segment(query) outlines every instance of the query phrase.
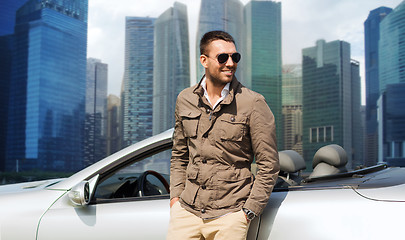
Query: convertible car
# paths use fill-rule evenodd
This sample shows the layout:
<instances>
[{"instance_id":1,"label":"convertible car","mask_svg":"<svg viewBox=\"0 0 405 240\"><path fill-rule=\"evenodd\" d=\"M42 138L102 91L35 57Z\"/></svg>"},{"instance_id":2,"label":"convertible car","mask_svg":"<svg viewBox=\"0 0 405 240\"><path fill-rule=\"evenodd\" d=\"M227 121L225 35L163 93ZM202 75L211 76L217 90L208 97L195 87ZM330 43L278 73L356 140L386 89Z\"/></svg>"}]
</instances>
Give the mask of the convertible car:
<instances>
[{"instance_id":1,"label":"convertible car","mask_svg":"<svg viewBox=\"0 0 405 240\"><path fill-rule=\"evenodd\" d=\"M99 240L124 239L165 239L169 218L169 169L173 130L170 130L124 149L90 166L68 178L0 186L0 240L34 240L95 239ZM247 240L280 240L309 239L313 240L354 239L400 239L404 235L402 219L405 215L405 168L392 168L382 165L350 171L344 170L347 158L343 149L335 144L321 148L315 155L313 161L313 173L304 176L299 173L305 168L305 162L298 153L289 150L280 152L281 173L266 209L260 217L254 219L251 223Z\"/></svg>"}]
</instances>

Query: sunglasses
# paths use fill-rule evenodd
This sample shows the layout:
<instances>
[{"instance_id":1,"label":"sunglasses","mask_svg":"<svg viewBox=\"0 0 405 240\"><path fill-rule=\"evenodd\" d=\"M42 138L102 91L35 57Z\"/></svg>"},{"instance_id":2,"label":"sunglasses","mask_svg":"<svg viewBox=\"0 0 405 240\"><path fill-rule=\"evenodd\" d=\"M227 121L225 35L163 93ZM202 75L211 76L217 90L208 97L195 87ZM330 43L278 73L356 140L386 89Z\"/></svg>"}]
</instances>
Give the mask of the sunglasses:
<instances>
[{"instance_id":1,"label":"sunglasses","mask_svg":"<svg viewBox=\"0 0 405 240\"><path fill-rule=\"evenodd\" d=\"M223 64L227 62L229 58L229 56L231 57L233 62L236 63L238 63L239 62L241 58L241 54L236 52L237 53L230 54L224 53L217 55L217 61L221 64ZM207 54L206 56L208 57Z\"/></svg>"}]
</instances>

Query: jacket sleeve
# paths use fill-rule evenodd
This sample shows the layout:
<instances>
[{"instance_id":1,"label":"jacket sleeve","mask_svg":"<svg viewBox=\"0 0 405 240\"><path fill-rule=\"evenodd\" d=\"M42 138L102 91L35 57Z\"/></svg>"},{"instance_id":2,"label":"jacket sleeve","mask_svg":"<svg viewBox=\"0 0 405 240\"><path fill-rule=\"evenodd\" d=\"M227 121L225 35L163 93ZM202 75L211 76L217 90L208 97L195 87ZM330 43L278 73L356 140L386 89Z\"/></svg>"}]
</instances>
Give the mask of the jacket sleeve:
<instances>
[{"instance_id":1,"label":"jacket sleeve","mask_svg":"<svg viewBox=\"0 0 405 240\"><path fill-rule=\"evenodd\" d=\"M255 100L251 117L249 123L252 147L258 169L258 171L249 196L244 206L244 207L253 211L256 215L260 215L267 204L268 201L277 179L279 171L279 164L276 139L276 129L274 116L267 104L263 96L259 95Z\"/></svg>"},{"instance_id":2,"label":"jacket sleeve","mask_svg":"<svg viewBox=\"0 0 405 240\"><path fill-rule=\"evenodd\" d=\"M179 197L183 191L185 186L186 173L186 169L189 161L189 154L186 137L184 136L182 123L181 118L179 115L179 98L176 103L175 118L175 125L173 137L173 143L171 160L170 171L170 199L175 197Z\"/></svg>"}]
</instances>

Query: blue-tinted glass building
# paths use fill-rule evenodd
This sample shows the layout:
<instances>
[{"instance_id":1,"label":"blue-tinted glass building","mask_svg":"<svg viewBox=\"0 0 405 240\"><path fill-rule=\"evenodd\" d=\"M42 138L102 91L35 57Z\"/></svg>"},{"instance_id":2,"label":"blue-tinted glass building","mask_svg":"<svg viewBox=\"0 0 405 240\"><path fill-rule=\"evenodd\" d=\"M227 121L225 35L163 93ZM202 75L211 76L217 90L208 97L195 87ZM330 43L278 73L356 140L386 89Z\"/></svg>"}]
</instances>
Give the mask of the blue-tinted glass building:
<instances>
[{"instance_id":1,"label":"blue-tinted glass building","mask_svg":"<svg viewBox=\"0 0 405 240\"><path fill-rule=\"evenodd\" d=\"M402 1L392 12L381 21L380 26L379 56L382 61L379 61L379 72L380 94L384 93L387 85L398 83L405 82L405 1Z\"/></svg>"},{"instance_id":2,"label":"blue-tinted glass building","mask_svg":"<svg viewBox=\"0 0 405 240\"><path fill-rule=\"evenodd\" d=\"M9 89L11 70L12 53L13 37L15 22L15 17L17 10L28 0L2 0L0 3L0 72L0 117L0 171L4 170L5 166L6 137L8 108Z\"/></svg>"},{"instance_id":3,"label":"blue-tinted glass building","mask_svg":"<svg viewBox=\"0 0 405 240\"><path fill-rule=\"evenodd\" d=\"M232 35L236 43L237 50L242 54L242 63L244 60L244 42L243 5L239 0L201 0L201 1L196 41L196 74L197 82L200 81L205 71L199 60L200 52L199 44L202 37L207 31L220 30L227 32ZM239 63L236 75L239 81L243 82L243 75L241 75L243 65Z\"/></svg>"},{"instance_id":4,"label":"blue-tinted glass building","mask_svg":"<svg viewBox=\"0 0 405 240\"><path fill-rule=\"evenodd\" d=\"M380 92L381 96L379 100L378 122L379 126L379 162L387 162L392 165L401 166L405 166L404 148L405 146L405 121L404 106L405 108L404 94L405 88L403 84L405 83L405 1L402 1L392 12L381 21L380 26L379 56L381 60L379 63L379 74Z\"/></svg>"},{"instance_id":5,"label":"blue-tinted glass building","mask_svg":"<svg viewBox=\"0 0 405 240\"><path fill-rule=\"evenodd\" d=\"M283 131L282 102L282 67L281 44L281 3L272 1L251 1L244 7L245 24L246 28L245 33L245 54L242 58L242 63L245 67L241 70L244 76L243 83L248 87L264 96L275 117L276 122L277 140L277 144L279 151L284 149Z\"/></svg>"},{"instance_id":6,"label":"blue-tinted glass building","mask_svg":"<svg viewBox=\"0 0 405 240\"><path fill-rule=\"evenodd\" d=\"M87 166L100 160L106 156L107 130L107 94L108 72L108 64L103 63L98 59L91 58L87 59L86 90L86 109L84 132L84 165Z\"/></svg>"},{"instance_id":7,"label":"blue-tinted glass building","mask_svg":"<svg viewBox=\"0 0 405 240\"><path fill-rule=\"evenodd\" d=\"M390 84L386 86L386 91L381 96L378 102L379 124L379 162L384 162L391 166L396 166L405 167L405 111L403 110L405 105L405 83L399 83L395 84Z\"/></svg>"},{"instance_id":8,"label":"blue-tinted glass building","mask_svg":"<svg viewBox=\"0 0 405 240\"><path fill-rule=\"evenodd\" d=\"M365 72L366 94L366 145L365 158L367 166L373 165L377 162L378 156L378 139L377 108L377 101L380 95L379 78L379 63L378 44L380 37L380 23L393 9L385 7L381 7L370 11L367 19L364 23L365 43Z\"/></svg>"},{"instance_id":9,"label":"blue-tinted glass building","mask_svg":"<svg viewBox=\"0 0 405 240\"><path fill-rule=\"evenodd\" d=\"M153 133L154 135L174 127L175 118L174 116L176 100L179 93L185 88L190 86L189 41L188 25L187 10L186 5L176 2L175 1L174 5L159 16L155 23L154 59L153 80Z\"/></svg>"},{"instance_id":10,"label":"blue-tinted glass building","mask_svg":"<svg viewBox=\"0 0 405 240\"><path fill-rule=\"evenodd\" d=\"M155 18L141 17L126 17L125 36L125 66L123 84L123 89L121 97L122 117L122 140L124 147L142 140L148 137L152 136L153 112L153 80L154 28Z\"/></svg>"},{"instance_id":11,"label":"blue-tinted glass building","mask_svg":"<svg viewBox=\"0 0 405 240\"><path fill-rule=\"evenodd\" d=\"M62 171L74 171L83 167L83 132L85 112L87 29L87 22L88 0L73 0L69 1L57 0L30 0L17 11L14 36L12 68L11 76L8 121L6 160L6 170L15 170L17 165L22 170L36 169Z\"/></svg>"},{"instance_id":12,"label":"blue-tinted glass building","mask_svg":"<svg viewBox=\"0 0 405 240\"><path fill-rule=\"evenodd\" d=\"M346 42L342 41L325 42L324 40L318 40L315 47L306 48L302 50L303 57L302 61L303 99L303 148L304 158L307 164L307 170L312 169L312 159L316 151L323 146L331 144L337 144L341 146L346 150L348 157L348 168L354 168L353 164L358 160L353 161L354 153L357 152L354 148L354 143L355 139L353 135L354 130L361 127L354 121L361 118L353 115L360 114L360 101L355 96L360 97L360 86L359 67L357 62L351 61L350 56L350 44Z\"/></svg>"}]
</instances>

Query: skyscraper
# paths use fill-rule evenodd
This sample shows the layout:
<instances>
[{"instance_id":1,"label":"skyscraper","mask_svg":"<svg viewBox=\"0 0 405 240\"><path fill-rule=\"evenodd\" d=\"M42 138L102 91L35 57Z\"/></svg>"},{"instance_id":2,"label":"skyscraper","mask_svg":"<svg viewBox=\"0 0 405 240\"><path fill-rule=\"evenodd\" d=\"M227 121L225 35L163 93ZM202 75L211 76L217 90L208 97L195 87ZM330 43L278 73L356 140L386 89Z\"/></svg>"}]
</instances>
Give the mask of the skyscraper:
<instances>
[{"instance_id":1,"label":"skyscraper","mask_svg":"<svg viewBox=\"0 0 405 240\"><path fill-rule=\"evenodd\" d=\"M378 144L377 109L377 101L380 95L379 78L378 80L379 70L379 63L378 44L380 37L380 23L393 9L385 7L381 7L371 11L368 16L367 20L364 22L365 40L365 71L366 93L366 148L365 155L366 165L369 166L376 164L378 157Z\"/></svg>"},{"instance_id":2,"label":"skyscraper","mask_svg":"<svg viewBox=\"0 0 405 240\"><path fill-rule=\"evenodd\" d=\"M9 85L11 81L11 63L12 59L13 37L14 30L15 24L15 18L17 10L28 0L4 0L1 2L0 13L0 81L0 116L2 116L0 119L0 171L3 171L5 167L6 138L7 126L8 104L9 96Z\"/></svg>"},{"instance_id":3,"label":"skyscraper","mask_svg":"<svg viewBox=\"0 0 405 240\"><path fill-rule=\"evenodd\" d=\"M282 84L282 100L283 106L282 110L283 114L284 148L289 150L293 150L303 155L302 146L302 66L298 64L283 65Z\"/></svg>"},{"instance_id":4,"label":"skyscraper","mask_svg":"<svg viewBox=\"0 0 405 240\"><path fill-rule=\"evenodd\" d=\"M122 127L123 147L125 147L142 140L148 137L152 136L153 112L153 90L154 38L154 27L155 19L146 17L126 17L125 48L125 65L123 91L121 98L122 104Z\"/></svg>"},{"instance_id":5,"label":"skyscraper","mask_svg":"<svg viewBox=\"0 0 405 240\"><path fill-rule=\"evenodd\" d=\"M176 2L175 1L174 5L159 16L155 23L155 37L153 81L153 134L157 134L166 130L174 127L174 114L177 95L185 88L190 86L189 42L187 10L186 5Z\"/></svg>"},{"instance_id":6,"label":"skyscraper","mask_svg":"<svg viewBox=\"0 0 405 240\"><path fill-rule=\"evenodd\" d=\"M384 93L388 85L398 83L405 82L405 7L405 1L402 1L390 14L381 21L380 26L379 56L384 61L379 61L379 72L380 94Z\"/></svg>"},{"instance_id":7,"label":"skyscraper","mask_svg":"<svg viewBox=\"0 0 405 240\"><path fill-rule=\"evenodd\" d=\"M107 118L107 92L108 70L108 65L97 59L89 58L87 61L86 93L86 111L84 133L85 133L84 140L84 165L87 166L100 160L106 156Z\"/></svg>"},{"instance_id":8,"label":"skyscraper","mask_svg":"<svg viewBox=\"0 0 405 240\"><path fill-rule=\"evenodd\" d=\"M353 82L360 80L358 73L358 63L354 67L350 58L350 44L343 41L333 41L328 43L323 40L318 40L315 47L306 48L302 50L303 58L302 66L303 70L303 143L304 158L307 163L307 170L311 169L312 165L312 159L316 151L321 147L330 144L337 144L341 146L346 150L348 158L348 167L352 168L353 153L354 145L353 127L357 125L352 121L358 119L354 114L360 114L360 107L359 102L353 99L354 94L360 96L360 91L359 84Z\"/></svg>"},{"instance_id":9,"label":"skyscraper","mask_svg":"<svg viewBox=\"0 0 405 240\"><path fill-rule=\"evenodd\" d=\"M204 73L204 69L199 60L200 52L199 44L202 37L207 31L220 30L225 31L232 35L236 43L237 50L242 54L242 63L244 60L244 41L243 4L238 0L201 0L201 1L196 41L196 72L197 82L199 82ZM237 79L243 83L243 79L241 74L243 66L239 63L237 74L236 72Z\"/></svg>"},{"instance_id":10,"label":"skyscraper","mask_svg":"<svg viewBox=\"0 0 405 240\"><path fill-rule=\"evenodd\" d=\"M379 116L378 120L379 130L379 163L384 161L397 166L405 166L405 116L403 108L405 104L404 96L405 86L405 16L405 1L402 1L392 12L381 21L380 26L379 57L384 60L379 62L379 72L380 92L381 96L379 100Z\"/></svg>"},{"instance_id":11,"label":"skyscraper","mask_svg":"<svg viewBox=\"0 0 405 240\"><path fill-rule=\"evenodd\" d=\"M22 169L38 169L62 171L74 171L82 168L83 152L83 133L85 110L86 65L87 35L87 22L88 0L73 0L69 1L57 0L40 1L36 0L29 0L17 11L14 38L15 50L13 54L10 90L6 159L6 170L15 170L17 164Z\"/></svg>"},{"instance_id":12,"label":"skyscraper","mask_svg":"<svg viewBox=\"0 0 405 240\"><path fill-rule=\"evenodd\" d=\"M277 129L277 143L279 151L284 149L282 107L282 68L281 45L281 3L272 1L258 1L254 0L249 2L245 7L244 11L246 27L246 35L245 54L242 58L244 66L243 70L243 83L250 88L264 96L275 117Z\"/></svg>"},{"instance_id":13,"label":"skyscraper","mask_svg":"<svg viewBox=\"0 0 405 240\"><path fill-rule=\"evenodd\" d=\"M117 96L113 95L109 95L108 97L107 120L107 146L106 155L108 156L120 150L121 148L120 122L120 106L121 102L119 98Z\"/></svg>"}]
</instances>

